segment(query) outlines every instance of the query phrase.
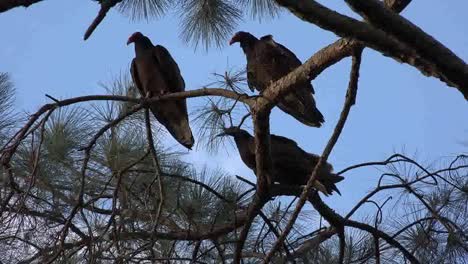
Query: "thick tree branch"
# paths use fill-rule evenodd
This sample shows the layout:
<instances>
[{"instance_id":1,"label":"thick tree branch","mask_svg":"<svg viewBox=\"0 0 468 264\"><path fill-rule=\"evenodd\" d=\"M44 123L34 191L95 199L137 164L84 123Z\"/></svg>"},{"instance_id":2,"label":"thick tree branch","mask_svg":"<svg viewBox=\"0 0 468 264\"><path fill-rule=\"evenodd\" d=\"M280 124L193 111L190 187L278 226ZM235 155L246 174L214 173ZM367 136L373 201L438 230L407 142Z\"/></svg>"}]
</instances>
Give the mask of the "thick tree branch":
<instances>
[{"instance_id":1,"label":"thick tree branch","mask_svg":"<svg viewBox=\"0 0 468 264\"><path fill-rule=\"evenodd\" d=\"M33 4L43 1L41 0L3 0L1 1L0 2L0 13L4 12L17 7L24 7L26 8Z\"/></svg>"},{"instance_id":2,"label":"thick tree branch","mask_svg":"<svg viewBox=\"0 0 468 264\"><path fill-rule=\"evenodd\" d=\"M398 13L402 12L411 1L412 0L383 0L385 7L393 11L394 12Z\"/></svg>"},{"instance_id":3,"label":"thick tree branch","mask_svg":"<svg viewBox=\"0 0 468 264\"><path fill-rule=\"evenodd\" d=\"M315 24L323 29L331 31L342 37L356 38L357 40L361 41L366 45L398 61L407 63L417 68L425 75L433 76L438 78L450 86L456 87L468 100L467 82L468 79L467 70L462 71L463 75L454 76L444 68L441 68L428 58L424 57L411 47L399 41L385 32L375 28L368 24L346 16L342 15L327 8L314 1L308 1L276 0L279 4L287 8L297 16L302 19L311 23Z\"/></svg>"},{"instance_id":4,"label":"thick tree branch","mask_svg":"<svg viewBox=\"0 0 468 264\"><path fill-rule=\"evenodd\" d=\"M258 214L263 206L268 201L269 195L269 186L271 183L271 177L272 164L270 152L270 133L269 122L270 108L263 108L259 106L258 101L267 101L260 97L257 100L257 104L252 111L254 124L255 144L255 152L256 168L255 173L257 177L257 190L255 196L255 198L250 207L247 216L247 220L242 230L237 243L234 255L234 263L240 263L242 254L242 250L249 231L254 219Z\"/></svg>"},{"instance_id":5,"label":"thick tree branch","mask_svg":"<svg viewBox=\"0 0 468 264\"><path fill-rule=\"evenodd\" d=\"M352 55L354 50L363 47L362 42L354 39L343 38L323 48L313 55L307 61L290 73L272 84L263 94L263 95L270 103L275 101L279 96L290 92L293 86L296 82L315 79L319 74L329 67L343 59ZM412 0L389 0L388 3L387 8L396 12L399 12L405 8Z\"/></svg>"},{"instance_id":6,"label":"thick tree branch","mask_svg":"<svg viewBox=\"0 0 468 264\"><path fill-rule=\"evenodd\" d=\"M361 1L359 0L345 0L352 9L358 13L374 26L383 30L395 36L398 40L407 44L416 50L419 55L431 62L437 67L439 72L443 73L449 81L459 85L459 90L463 93L466 99L468 99L468 65L451 51L441 43L425 32L420 28L401 16L397 15L385 8L381 2L374 0Z\"/></svg>"}]
</instances>

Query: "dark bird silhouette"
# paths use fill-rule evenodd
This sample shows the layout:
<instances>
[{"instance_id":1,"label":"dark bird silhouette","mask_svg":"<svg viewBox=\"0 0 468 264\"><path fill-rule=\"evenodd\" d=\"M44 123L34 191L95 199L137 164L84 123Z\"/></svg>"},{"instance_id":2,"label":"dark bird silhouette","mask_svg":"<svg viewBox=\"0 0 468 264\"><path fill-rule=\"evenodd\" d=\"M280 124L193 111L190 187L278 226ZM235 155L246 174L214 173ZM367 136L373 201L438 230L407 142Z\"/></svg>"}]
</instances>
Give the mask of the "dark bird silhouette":
<instances>
[{"instance_id":1,"label":"dark bird silhouette","mask_svg":"<svg viewBox=\"0 0 468 264\"><path fill-rule=\"evenodd\" d=\"M273 165L273 181L281 184L292 185L306 185L309 178L315 166L318 162L319 156L306 152L299 147L296 142L288 138L271 134L270 139L271 154ZM246 165L256 173L255 150L255 146L254 137L244 130L237 127L226 128L221 135L228 135L233 137L242 160ZM334 190L341 195L335 184L344 179L343 177L332 173L333 168L329 163L325 163L319 171L317 175L314 187L325 194L330 196Z\"/></svg>"},{"instance_id":2,"label":"dark bird silhouette","mask_svg":"<svg viewBox=\"0 0 468 264\"><path fill-rule=\"evenodd\" d=\"M274 41L271 35L267 35L258 39L250 33L241 31L236 33L232 38L229 44L239 42L246 56L247 62L247 79L249 87L252 91L257 90L261 93L273 82L284 76L302 64L295 54L282 45ZM292 91L281 98L278 103L278 107L304 124L313 127L320 127L324 121L324 117L316 107L316 104L312 95L314 91L310 81L304 81L296 84Z\"/></svg>"},{"instance_id":3,"label":"dark bird silhouette","mask_svg":"<svg viewBox=\"0 0 468 264\"><path fill-rule=\"evenodd\" d=\"M133 80L141 95L148 97L160 96L169 93L180 92L185 90L185 83L178 66L166 48L160 45L153 46L152 42L140 32L136 32L129 37L127 44L135 43L135 57L132 61L131 68L131 73ZM189 124L186 100L183 99L179 100L158 101L149 107L156 118L170 133L178 142L189 149L191 149L194 143L194 139Z\"/></svg>"}]
</instances>

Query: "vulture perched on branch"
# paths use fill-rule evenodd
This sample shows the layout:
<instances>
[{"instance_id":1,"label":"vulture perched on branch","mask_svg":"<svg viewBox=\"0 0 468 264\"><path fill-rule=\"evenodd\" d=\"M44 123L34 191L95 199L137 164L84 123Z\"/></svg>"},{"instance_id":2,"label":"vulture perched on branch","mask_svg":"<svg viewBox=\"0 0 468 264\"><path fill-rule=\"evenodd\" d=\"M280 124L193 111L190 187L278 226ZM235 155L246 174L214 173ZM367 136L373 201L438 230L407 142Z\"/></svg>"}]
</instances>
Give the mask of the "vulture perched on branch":
<instances>
[{"instance_id":1,"label":"vulture perched on branch","mask_svg":"<svg viewBox=\"0 0 468 264\"><path fill-rule=\"evenodd\" d=\"M295 54L281 44L275 42L270 34L258 39L250 33L241 31L236 33L229 42L230 46L234 43L239 42L247 58L247 79L249 87L253 92L256 88L261 93L273 82L284 76L302 64ZM296 84L292 91L281 98L278 103L278 107L304 124L313 127L320 127L324 121L324 117L316 107L314 99L312 95L314 91L310 81L304 81Z\"/></svg>"},{"instance_id":2,"label":"vulture perched on branch","mask_svg":"<svg viewBox=\"0 0 468 264\"><path fill-rule=\"evenodd\" d=\"M153 46L152 41L138 31L129 37L127 44L135 43L135 57L132 61L131 68L131 74L134 82L142 97L149 97L160 96L168 93L181 92L185 90L185 83L177 64L172 57L166 48L160 45ZM194 143L194 139L189 124L186 99L158 101L149 107L156 118L170 133L178 142L189 149L191 149Z\"/></svg>"},{"instance_id":3,"label":"vulture perched on branch","mask_svg":"<svg viewBox=\"0 0 468 264\"><path fill-rule=\"evenodd\" d=\"M270 135L271 143L271 154L273 165L273 182L277 182L281 184L290 185L306 185L309 178L320 157L314 154L308 153L300 148L295 141L281 136ZM251 169L255 172L256 168L255 153L255 141L254 137L244 130L237 127L231 127L224 130L221 135L228 135L233 137L243 162ZM344 179L343 177L332 173L333 168L329 163L325 163L319 171L313 187L327 195L331 195L333 191L340 193L335 184Z\"/></svg>"}]
</instances>

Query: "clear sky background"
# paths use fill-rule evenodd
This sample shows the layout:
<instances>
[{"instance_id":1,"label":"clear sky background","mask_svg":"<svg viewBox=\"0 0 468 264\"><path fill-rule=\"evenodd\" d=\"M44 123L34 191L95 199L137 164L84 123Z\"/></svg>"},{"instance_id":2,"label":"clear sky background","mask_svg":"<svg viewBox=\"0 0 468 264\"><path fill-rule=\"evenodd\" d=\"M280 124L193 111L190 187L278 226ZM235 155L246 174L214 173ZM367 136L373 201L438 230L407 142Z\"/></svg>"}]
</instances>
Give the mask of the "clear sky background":
<instances>
[{"instance_id":1,"label":"clear sky background","mask_svg":"<svg viewBox=\"0 0 468 264\"><path fill-rule=\"evenodd\" d=\"M2 37L0 44L0 72L10 72L17 88L17 107L32 112L48 101L46 93L58 98L105 93L98 83L109 81L122 72L128 71L131 60L134 56L133 46L126 46L127 39L134 31L140 31L151 38L154 44L164 45L178 62L186 82L187 90L196 89L211 82L213 72L223 72L228 66L245 67L245 56L238 45L215 48L205 51L184 43L179 38L179 22L177 14L169 13L166 17L146 22L133 22L113 9L87 42L83 41L83 34L98 12L99 5L91 1L61 0L46 0L27 9L19 8L0 14ZM398 63L367 48L363 56L357 103L353 108L343 133L331 155L330 161L337 171L354 164L369 161L383 160L395 152L404 150L410 154L417 153L418 160L429 163L441 157L453 156L467 151L468 133L468 105L461 93L436 79L426 77L410 66ZM306 127L277 109L272 112L271 132L295 139L304 150L315 153L321 153L335 125L342 107L349 77L350 58L328 69L313 81L318 106L327 121L321 129ZM426 0L413 2L402 14L443 43L464 60L468 62L468 38L466 12L468 5L467 0ZM284 11L279 19L263 22L246 20L238 26L238 30L249 31L257 36L272 34L276 40L289 48L303 61L320 49L336 40L337 36L302 21ZM346 175L346 180L338 184L343 196L333 196L329 201L331 206L342 212L348 208L376 183L379 174L372 170L360 170ZM207 162L212 162L234 175L242 175L254 180L253 174L241 161L236 150L231 148L215 156L199 151L193 151L186 157L200 166ZM343 1L324 1L328 6L348 15L352 14ZM204 101L197 99L188 101L190 110ZM169 139L167 144L176 145L174 140Z\"/></svg>"}]
</instances>

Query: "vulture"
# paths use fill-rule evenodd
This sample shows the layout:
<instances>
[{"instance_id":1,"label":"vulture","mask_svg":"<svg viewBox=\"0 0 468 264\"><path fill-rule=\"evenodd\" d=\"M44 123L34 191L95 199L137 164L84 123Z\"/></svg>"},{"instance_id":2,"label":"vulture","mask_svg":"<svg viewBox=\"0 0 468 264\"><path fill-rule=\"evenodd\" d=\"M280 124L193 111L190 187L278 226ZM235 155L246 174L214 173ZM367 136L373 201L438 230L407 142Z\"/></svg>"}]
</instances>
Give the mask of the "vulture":
<instances>
[{"instance_id":1,"label":"vulture","mask_svg":"<svg viewBox=\"0 0 468 264\"><path fill-rule=\"evenodd\" d=\"M130 71L134 82L142 97L151 97L160 96L168 93L181 92L185 90L185 83L178 66L166 48L160 45L154 46L149 38L145 36L140 32L136 32L129 37L127 44L134 43L135 49L135 57L132 61ZM189 124L186 100L181 98L180 100L175 100L159 101L150 106L151 111L155 117L169 132L178 142L190 150L195 142Z\"/></svg>"},{"instance_id":2,"label":"vulture","mask_svg":"<svg viewBox=\"0 0 468 264\"><path fill-rule=\"evenodd\" d=\"M273 82L284 76L302 64L295 54L282 45L274 41L271 35L264 36L259 39L247 32L240 31L233 36L229 43L231 45L238 41L246 56L247 62L247 79L248 85L252 92L256 89L261 93ZM279 99L278 107L282 110L295 118L303 124L314 127L320 127L324 121L324 117L316 107L313 95L314 91L310 81L305 81L296 84L292 91Z\"/></svg>"},{"instance_id":3,"label":"vulture","mask_svg":"<svg viewBox=\"0 0 468 264\"><path fill-rule=\"evenodd\" d=\"M270 139L270 144L273 169L272 181L280 184L291 185L306 185L311 174L320 157L317 155L309 153L300 148L295 141L284 137L271 134ZM233 137L241 158L245 165L255 172L256 168L255 153L255 146L254 137L244 130L237 127L231 127L225 129L221 135L227 135ZM326 195L331 195L334 190L341 195L335 184L344 179L343 177L332 173L333 168L329 163L325 163L319 171L315 182L314 187Z\"/></svg>"}]
</instances>

